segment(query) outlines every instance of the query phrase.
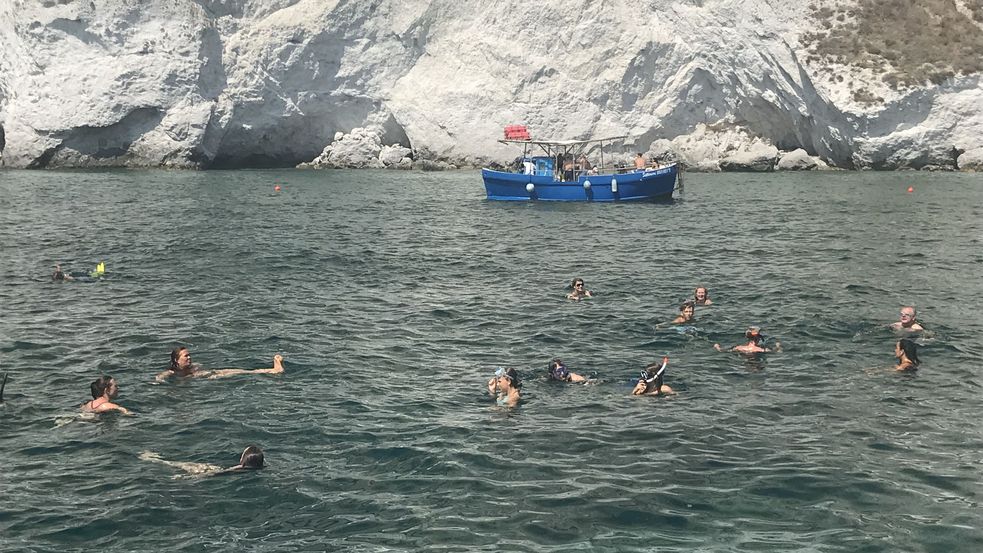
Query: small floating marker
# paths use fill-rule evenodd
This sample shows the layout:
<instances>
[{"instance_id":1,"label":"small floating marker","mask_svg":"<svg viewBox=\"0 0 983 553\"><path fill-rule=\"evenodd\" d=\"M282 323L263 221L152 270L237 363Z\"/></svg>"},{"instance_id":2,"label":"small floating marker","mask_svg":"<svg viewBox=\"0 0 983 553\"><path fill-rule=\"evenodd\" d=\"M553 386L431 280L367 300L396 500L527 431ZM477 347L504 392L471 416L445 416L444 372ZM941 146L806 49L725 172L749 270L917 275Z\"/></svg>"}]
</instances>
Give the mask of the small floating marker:
<instances>
[{"instance_id":1,"label":"small floating marker","mask_svg":"<svg viewBox=\"0 0 983 553\"><path fill-rule=\"evenodd\" d=\"M591 184L589 180L585 180L583 184L584 189L589 191L591 188Z\"/></svg>"},{"instance_id":2,"label":"small floating marker","mask_svg":"<svg viewBox=\"0 0 983 553\"><path fill-rule=\"evenodd\" d=\"M281 186L279 185L275 185L274 187L274 191L278 192L281 191Z\"/></svg>"},{"instance_id":3,"label":"small floating marker","mask_svg":"<svg viewBox=\"0 0 983 553\"><path fill-rule=\"evenodd\" d=\"M617 193L618 191L618 186L617 179L612 178L611 183L611 187L612 193Z\"/></svg>"},{"instance_id":4,"label":"small floating marker","mask_svg":"<svg viewBox=\"0 0 983 553\"><path fill-rule=\"evenodd\" d=\"M534 184L530 182L525 187L527 192L531 194L533 193L535 189L535 185Z\"/></svg>"},{"instance_id":5,"label":"small floating marker","mask_svg":"<svg viewBox=\"0 0 983 553\"><path fill-rule=\"evenodd\" d=\"M909 193L913 193L914 192L914 188L911 186L910 185L907 189L908 194Z\"/></svg>"}]
</instances>

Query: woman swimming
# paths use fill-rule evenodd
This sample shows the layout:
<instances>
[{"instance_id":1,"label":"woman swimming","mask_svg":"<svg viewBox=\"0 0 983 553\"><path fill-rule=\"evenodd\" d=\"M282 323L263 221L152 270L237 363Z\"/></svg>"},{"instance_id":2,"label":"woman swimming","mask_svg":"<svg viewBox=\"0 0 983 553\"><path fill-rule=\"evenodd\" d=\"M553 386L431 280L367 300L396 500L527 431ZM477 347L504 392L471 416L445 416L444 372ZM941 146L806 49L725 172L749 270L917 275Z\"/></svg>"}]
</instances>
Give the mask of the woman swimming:
<instances>
[{"instance_id":1,"label":"woman swimming","mask_svg":"<svg viewBox=\"0 0 983 553\"><path fill-rule=\"evenodd\" d=\"M488 382L488 388L489 394L493 396L498 404L504 406L513 407L518 403L520 399L521 382L517 372L514 368L499 368L496 372L494 377Z\"/></svg>"},{"instance_id":2,"label":"woman swimming","mask_svg":"<svg viewBox=\"0 0 983 553\"><path fill-rule=\"evenodd\" d=\"M583 279L579 278L574 278L570 286L572 291L565 297L572 300L578 301L585 298L589 298L593 297L591 291L585 289L585 284Z\"/></svg>"},{"instance_id":3,"label":"woman swimming","mask_svg":"<svg viewBox=\"0 0 983 553\"><path fill-rule=\"evenodd\" d=\"M668 365L669 360L668 356L664 356L661 363L654 363L649 365L641 372L641 376L638 382L632 391L632 395L650 395L654 396L661 395L673 394L673 389L664 383L665 371Z\"/></svg>"},{"instance_id":4,"label":"woman swimming","mask_svg":"<svg viewBox=\"0 0 983 553\"><path fill-rule=\"evenodd\" d=\"M133 413L123 407L112 402L112 399L118 396L119 388L115 380L109 376L102 376L91 383L90 389L93 400L83 403L80 409L84 412L95 413L100 413L112 411L117 411L127 415L133 415Z\"/></svg>"},{"instance_id":5,"label":"woman swimming","mask_svg":"<svg viewBox=\"0 0 983 553\"><path fill-rule=\"evenodd\" d=\"M697 287L694 291L694 298L693 302L697 305L710 305L713 303L709 297L707 288L700 286L702 287Z\"/></svg>"},{"instance_id":6,"label":"woman swimming","mask_svg":"<svg viewBox=\"0 0 983 553\"><path fill-rule=\"evenodd\" d=\"M285 372L282 363L283 357L278 354L273 356L273 367L261 369L240 369L234 368L205 370L198 364L192 362L189 350L185 347L178 347L171 351L169 368L157 375L155 380L161 383L172 376L213 379L245 374L251 375L258 374L279 374Z\"/></svg>"},{"instance_id":7,"label":"woman swimming","mask_svg":"<svg viewBox=\"0 0 983 553\"><path fill-rule=\"evenodd\" d=\"M138 456L142 460L156 462L181 469L191 476L198 477L212 476L236 473L248 470L257 470L265 467L265 457L262 449L255 445L251 445L246 447L240 457L239 464L224 469L220 466L202 463L171 461L162 459L158 453L147 451L143 452Z\"/></svg>"},{"instance_id":8,"label":"woman swimming","mask_svg":"<svg viewBox=\"0 0 983 553\"><path fill-rule=\"evenodd\" d=\"M560 358L553 358L548 364L548 378L551 380L565 382L585 382L589 379L576 373L570 372Z\"/></svg>"},{"instance_id":9,"label":"woman swimming","mask_svg":"<svg viewBox=\"0 0 983 553\"><path fill-rule=\"evenodd\" d=\"M737 345L725 350L716 342L713 347L718 351L736 352L747 354L774 352L781 352L781 343L777 341L774 348L768 348L763 346L764 340L764 336L762 335L759 327L753 326L747 329L744 336L749 340L747 344L741 345Z\"/></svg>"},{"instance_id":10,"label":"woman swimming","mask_svg":"<svg viewBox=\"0 0 983 553\"><path fill-rule=\"evenodd\" d=\"M920 361L917 355L917 345L913 340L905 338L898 341L895 348L895 354L897 361L896 371L914 371L918 369Z\"/></svg>"}]
</instances>

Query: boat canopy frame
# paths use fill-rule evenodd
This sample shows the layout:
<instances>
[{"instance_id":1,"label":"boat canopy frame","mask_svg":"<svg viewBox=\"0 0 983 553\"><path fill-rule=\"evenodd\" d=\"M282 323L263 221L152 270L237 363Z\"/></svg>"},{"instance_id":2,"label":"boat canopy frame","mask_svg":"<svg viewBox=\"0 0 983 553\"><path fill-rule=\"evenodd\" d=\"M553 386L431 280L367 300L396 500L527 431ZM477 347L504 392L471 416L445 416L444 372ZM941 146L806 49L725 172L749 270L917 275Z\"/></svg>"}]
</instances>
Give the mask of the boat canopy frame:
<instances>
[{"instance_id":1,"label":"boat canopy frame","mask_svg":"<svg viewBox=\"0 0 983 553\"><path fill-rule=\"evenodd\" d=\"M537 146L544 152L545 156L554 159L563 156L563 160L568 158L574 162L573 180L577 179L579 175L587 174L588 169L583 168L577 169L576 162L581 156L586 157L586 152L592 150L590 145L597 144L599 153L599 162L594 168L600 171L605 168L603 150L605 142L612 143L630 138L630 134L597 139L581 140L524 140L502 139L497 142L509 145L523 145L523 159L530 157L529 150L531 146ZM555 180L562 181L565 171L562 167L554 167L553 174Z\"/></svg>"}]
</instances>

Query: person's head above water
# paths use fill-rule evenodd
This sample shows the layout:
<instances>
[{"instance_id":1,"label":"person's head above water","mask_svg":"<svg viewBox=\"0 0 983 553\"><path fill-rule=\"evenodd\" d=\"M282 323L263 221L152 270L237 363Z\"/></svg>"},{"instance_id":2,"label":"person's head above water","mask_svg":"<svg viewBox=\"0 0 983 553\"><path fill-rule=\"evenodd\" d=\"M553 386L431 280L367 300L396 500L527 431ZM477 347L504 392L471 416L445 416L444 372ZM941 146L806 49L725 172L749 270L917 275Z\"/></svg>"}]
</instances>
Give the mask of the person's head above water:
<instances>
[{"instance_id":1,"label":"person's head above water","mask_svg":"<svg viewBox=\"0 0 983 553\"><path fill-rule=\"evenodd\" d=\"M504 386L508 386L519 390L521 387L521 381L515 368L506 368L502 367L497 370L495 374L496 378L500 379L499 382Z\"/></svg>"},{"instance_id":2,"label":"person's head above water","mask_svg":"<svg viewBox=\"0 0 983 553\"><path fill-rule=\"evenodd\" d=\"M173 349L170 355L170 360L169 369L173 371L177 371L181 372L186 371L191 368L191 356L187 347L178 347Z\"/></svg>"},{"instance_id":3,"label":"person's head above water","mask_svg":"<svg viewBox=\"0 0 983 553\"><path fill-rule=\"evenodd\" d=\"M914 307L906 306L901 308L899 316L899 321L902 326L906 327L910 326L914 324L916 319L916 312Z\"/></svg>"},{"instance_id":4,"label":"person's head above water","mask_svg":"<svg viewBox=\"0 0 983 553\"><path fill-rule=\"evenodd\" d=\"M90 389L93 399L97 399L106 395L110 398L115 397L118 393L119 388L115 381L112 377L103 375L91 383Z\"/></svg>"},{"instance_id":5,"label":"person's head above water","mask_svg":"<svg viewBox=\"0 0 983 553\"><path fill-rule=\"evenodd\" d=\"M920 361L917 354L917 345L913 340L905 338L900 340L896 343L895 356L901 361L906 359L915 365L919 365Z\"/></svg>"},{"instance_id":6,"label":"person's head above water","mask_svg":"<svg viewBox=\"0 0 983 553\"><path fill-rule=\"evenodd\" d=\"M255 445L251 445L246 447L241 456L239 466L246 469L260 469L264 467L264 454L261 448Z\"/></svg>"},{"instance_id":7,"label":"person's head above water","mask_svg":"<svg viewBox=\"0 0 983 553\"><path fill-rule=\"evenodd\" d=\"M694 300L698 303L704 302L709 299L708 292L707 288L701 286L694 289Z\"/></svg>"},{"instance_id":8,"label":"person's head above water","mask_svg":"<svg viewBox=\"0 0 983 553\"><path fill-rule=\"evenodd\" d=\"M681 315L688 319L692 318L695 310L694 301L688 300L683 302L680 306L679 311Z\"/></svg>"},{"instance_id":9,"label":"person's head above water","mask_svg":"<svg viewBox=\"0 0 983 553\"><path fill-rule=\"evenodd\" d=\"M759 327L755 326L752 326L747 329L745 333L745 337L756 344L760 344L763 339L763 335L762 335Z\"/></svg>"},{"instance_id":10,"label":"person's head above water","mask_svg":"<svg viewBox=\"0 0 983 553\"><path fill-rule=\"evenodd\" d=\"M581 278L574 278L571 283L570 288L576 292L579 291L583 291L585 286L585 281Z\"/></svg>"}]
</instances>

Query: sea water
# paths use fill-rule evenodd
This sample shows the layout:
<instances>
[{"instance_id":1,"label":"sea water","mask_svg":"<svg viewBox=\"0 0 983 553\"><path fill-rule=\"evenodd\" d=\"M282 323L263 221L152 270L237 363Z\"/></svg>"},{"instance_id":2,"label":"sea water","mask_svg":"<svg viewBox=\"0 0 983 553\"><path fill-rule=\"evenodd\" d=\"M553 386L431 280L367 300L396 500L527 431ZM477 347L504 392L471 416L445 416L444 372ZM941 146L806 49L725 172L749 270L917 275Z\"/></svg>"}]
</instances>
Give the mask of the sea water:
<instances>
[{"instance_id":1,"label":"sea water","mask_svg":"<svg viewBox=\"0 0 983 553\"><path fill-rule=\"evenodd\" d=\"M7 551L902 551L974 552L983 549L981 393L983 176L919 173L688 174L674 202L653 204L513 203L486 201L478 172L310 171L214 171L0 171L0 371L10 374L0 412L0 550ZM286 374L153 383L175 346L186 346L204 367L269 367L275 352L285 356ZM138 459L147 450L167 459L231 466L248 443L264 447L268 467L260 472L203 479L174 479L176 469ZM903 305L914 305L929 332L918 339L922 368L912 375L892 372L895 334L887 328ZM115 376L122 389L117 401L138 415L75 418L93 378ZM632 377L668 352L672 398L629 398ZM486 383L498 366L514 366L524 378L523 401L515 410L498 407L487 396ZM748 325L757 325L784 350L755 360L714 351L713 344L735 345ZM708 287L714 305L700 308L686 333L665 325L699 284ZM599 381L589 386L546 382L546 362L560 356L573 372L598 372ZM85 274L102 261L107 274L93 282L52 282L53 264ZM573 277L584 278L595 299L574 303L563 298Z\"/></svg>"}]
</instances>

